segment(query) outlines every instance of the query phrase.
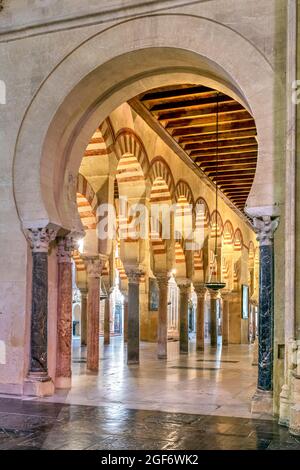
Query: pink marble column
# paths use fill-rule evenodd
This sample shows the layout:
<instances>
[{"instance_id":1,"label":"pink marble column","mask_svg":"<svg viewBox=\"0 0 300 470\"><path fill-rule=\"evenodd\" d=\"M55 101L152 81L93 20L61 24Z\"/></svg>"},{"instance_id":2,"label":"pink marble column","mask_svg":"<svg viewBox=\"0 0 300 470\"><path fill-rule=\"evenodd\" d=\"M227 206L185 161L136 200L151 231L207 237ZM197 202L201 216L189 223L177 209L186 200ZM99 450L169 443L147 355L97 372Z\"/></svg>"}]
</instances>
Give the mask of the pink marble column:
<instances>
[{"instance_id":1,"label":"pink marble column","mask_svg":"<svg viewBox=\"0 0 300 470\"><path fill-rule=\"evenodd\" d=\"M159 299L158 322L158 359L167 359L167 349L168 339L167 335L168 331L168 285L169 277L168 273L159 273L155 275L157 280L159 291Z\"/></svg>"},{"instance_id":2,"label":"pink marble column","mask_svg":"<svg viewBox=\"0 0 300 470\"><path fill-rule=\"evenodd\" d=\"M81 345L86 347L87 343L87 289L80 289L81 295Z\"/></svg>"},{"instance_id":3,"label":"pink marble column","mask_svg":"<svg viewBox=\"0 0 300 470\"><path fill-rule=\"evenodd\" d=\"M55 382L56 388L71 388L71 377L72 373L71 368L72 344L72 262L71 255L74 248L74 242L72 237L59 238L57 251L58 267L58 294L57 317L57 345L56 368L56 378Z\"/></svg>"},{"instance_id":4,"label":"pink marble column","mask_svg":"<svg viewBox=\"0 0 300 470\"><path fill-rule=\"evenodd\" d=\"M180 354L189 354L189 325L188 310L188 306L191 288L191 281L188 279L182 278L184 279L177 279L177 283L180 291L180 306L179 313L180 335Z\"/></svg>"},{"instance_id":5,"label":"pink marble column","mask_svg":"<svg viewBox=\"0 0 300 470\"><path fill-rule=\"evenodd\" d=\"M194 283L194 287L197 297L197 309L196 332L196 351L204 351L204 340L205 336L204 333L205 311L205 299L206 289L202 283Z\"/></svg>"},{"instance_id":6,"label":"pink marble column","mask_svg":"<svg viewBox=\"0 0 300 470\"><path fill-rule=\"evenodd\" d=\"M99 365L99 318L100 296L100 280L102 269L104 263L96 256L85 256L85 260L87 269L88 291L87 308L87 369L94 371L98 371Z\"/></svg>"}]
</instances>

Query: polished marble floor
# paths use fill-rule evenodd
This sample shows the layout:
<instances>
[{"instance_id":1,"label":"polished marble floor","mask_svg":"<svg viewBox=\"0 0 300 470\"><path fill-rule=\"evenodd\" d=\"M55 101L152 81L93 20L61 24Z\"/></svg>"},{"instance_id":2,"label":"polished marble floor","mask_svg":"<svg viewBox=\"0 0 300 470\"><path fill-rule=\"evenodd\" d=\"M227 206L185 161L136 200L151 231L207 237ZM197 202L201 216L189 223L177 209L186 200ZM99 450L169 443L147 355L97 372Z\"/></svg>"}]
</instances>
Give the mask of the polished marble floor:
<instances>
[{"instance_id":1,"label":"polished marble floor","mask_svg":"<svg viewBox=\"0 0 300 470\"><path fill-rule=\"evenodd\" d=\"M52 397L39 399L0 397L0 449L101 449L105 450L146 449L180 450L229 449L300 449L300 440L291 436L287 429L278 426L276 421L261 415L252 420L250 412L250 400L256 385L256 367L251 365L252 353L251 346L242 345L211 349L208 344L204 353L196 353L192 340L190 356L179 356L177 343L169 343L169 361L157 361L155 344L141 343L141 362L139 366L126 366L126 347L120 337L114 337L109 346L104 346L102 341L98 375L86 371L86 349L80 347L79 339L74 339L73 362L73 386L71 390L58 392Z\"/></svg>"},{"instance_id":2,"label":"polished marble floor","mask_svg":"<svg viewBox=\"0 0 300 470\"><path fill-rule=\"evenodd\" d=\"M101 407L40 402L40 401L0 398L0 450L36 450L40 449L103 450L225 450L286 449L300 450L300 440L291 436L286 428L279 427L276 422L269 420L253 420L245 418L211 416L128 409L118 405Z\"/></svg>"},{"instance_id":3,"label":"polished marble floor","mask_svg":"<svg viewBox=\"0 0 300 470\"><path fill-rule=\"evenodd\" d=\"M97 375L86 370L86 350L81 348L79 340L74 340L72 389L68 391L59 391L53 397L44 399L44 401L95 406L121 405L127 408L173 412L217 415L243 417L247 418L251 417L250 408L250 402L256 386L257 368L251 365L252 359L252 346L244 345L231 345L225 348L212 349L207 345L204 353L196 353L193 338L190 343L190 356L179 355L178 348L178 342L169 342L168 361L161 361L156 358L156 344L141 343L141 358L139 366L126 366L126 348L121 337L113 337L109 346L104 346L101 339L99 370Z\"/></svg>"}]
</instances>

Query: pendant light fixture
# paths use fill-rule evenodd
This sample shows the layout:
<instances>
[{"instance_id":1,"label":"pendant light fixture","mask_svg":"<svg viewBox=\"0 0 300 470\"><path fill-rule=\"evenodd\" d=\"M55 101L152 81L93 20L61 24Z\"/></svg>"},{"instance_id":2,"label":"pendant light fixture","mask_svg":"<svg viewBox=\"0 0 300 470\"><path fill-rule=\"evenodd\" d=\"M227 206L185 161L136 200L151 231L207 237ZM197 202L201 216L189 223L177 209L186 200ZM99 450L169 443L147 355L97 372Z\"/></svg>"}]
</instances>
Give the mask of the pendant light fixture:
<instances>
[{"instance_id":1,"label":"pendant light fixture","mask_svg":"<svg viewBox=\"0 0 300 470\"><path fill-rule=\"evenodd\" d=\"M217 92L216 109L216 160L215 183L215 212L216 216L215 229L215 236L214 257L214 261L210 275L210 280L204 285L209 289L216 291L223 289L227 285L223 282L221 282L221 279L218 279L218 261L217 263L218 257L218 181L219 159L219 92ZM216 271L214 272L213 266L216 266Z\"/></svg>"}]
</instances>

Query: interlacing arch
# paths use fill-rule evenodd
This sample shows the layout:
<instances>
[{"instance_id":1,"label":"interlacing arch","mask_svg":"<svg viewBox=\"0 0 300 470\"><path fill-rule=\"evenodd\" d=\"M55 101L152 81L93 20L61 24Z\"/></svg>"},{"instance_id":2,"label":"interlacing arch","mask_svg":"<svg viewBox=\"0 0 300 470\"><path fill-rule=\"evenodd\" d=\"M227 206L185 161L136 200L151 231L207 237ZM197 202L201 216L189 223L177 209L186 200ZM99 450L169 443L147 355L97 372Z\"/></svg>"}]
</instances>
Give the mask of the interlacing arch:
<instances>
[{"instance_id":1,"label":"interlacing arch","mask_svg":"<svg viewBox=\"0 0 300 470\"><path fill-rule=\"evenodd\" d=\"M179 199L184 197L191 206L194 207L194 200L192 191L189 185L186 181L182 180L179 180L176 186L175 191L175 198L178 203Z\"/></svg>"},{"instance_id":2,"label":"interlacing arch","mask_svg":"<svg viewBox=\"0 0 300 470\"><path fill-rule=\"evenodd\" d=\"M126 155L130 155L134 156L139 163L142 169L144 175L148 174L150 166L148 156L142 141L136 133L132 129L128 128L124 128L119 130L116 136L115 147L116 155L119 160Z\"/></svg>"}]
</instances>

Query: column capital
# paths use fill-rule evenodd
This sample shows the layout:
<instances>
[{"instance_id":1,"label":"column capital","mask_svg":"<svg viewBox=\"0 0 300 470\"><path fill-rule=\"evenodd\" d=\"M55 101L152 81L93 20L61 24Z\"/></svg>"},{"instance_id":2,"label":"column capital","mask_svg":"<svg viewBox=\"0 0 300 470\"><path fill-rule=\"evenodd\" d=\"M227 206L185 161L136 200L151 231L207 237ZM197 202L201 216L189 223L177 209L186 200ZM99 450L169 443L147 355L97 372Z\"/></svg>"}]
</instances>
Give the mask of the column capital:
<instances>
[{"instance_id":1,"label":"column capital","mask_svg":"<svg viewBox=\"0 0 300 470\"><path fill-rule=\"evenodd\" d=\"M203 283L196 283L198 282L194 283L193 282L193 286L195 291L197 295L204 298L205 295L207 291L207 289Z\"/></svg>"},{"instance_id":2,"label":"column capital","mask_svg":"<svg viewBox=\"0 0 300 470\"><path fill-rule=\"evenodd\" d=\"M180 293L190 293L191 286L191 282L190 279L186 278L180 278L176 279L177 284L180 290Z\"/></svg>"},{"instance_id":3,"label":"column capital","mask_svg":"<svg viewBox=\"0 0 300 470\"><path fill-rule=\"evenodd\" d=\"M57 247L57 253L58 263L71 263L72 259L71 260L72 252L77 248L78 244L78 238L73 234L71 233L64 237L59 237Z\"/></svg>"},{"instance_id":4,"label":"column capital","mask_svg":"<svg viewBox=\"0 0 300 470\"><path fill-rule=\"evenodd\" d=\"M33 253L48 253L49 248L49 244L55 239L59 228L45 227L39 228L28 228L26 231L26 236L30 244L31 249Z\"/></svg>"},{"instance_id":5,"label":"column capital","mask_svg":"<svg viewBox=\"0 0 300 470\"><path fill-rule=\"evenodd\" d=\"M167 288L168 287L168 283L171 276L169 272L159 272L155 274L157 282L159 286L159 287L163 287Z\"/></svg>"},{"instance_id":6,"label":"column capital","mask_svg":"<svg viewBox=\"0 0 300 470\"><path fill-rule=\"evenodd\" d=\"M141 281L141 279L145 274L144 270L137 268L125 268L125 271L128 278L128 282L132 284L139 284Z\"/></svg>"},{"instance_id":7,"label":"column capital","mask_svg":"<svg viewBox=\"0 0 300 470\"><path fill-rule=\"evenodd\" d=\"M219 291L213 290L214 289L209 289L210 298L214 300L218 299L220 297L219 295Z\"/></svg>"},{"instance_id":8,"label":"column capital","mask_svg":"<svg viewBox=\"0 0 300 470\"><path fill-rule=\"evenodd\" d=\"M230 299L232 295L232 291L230 290L222 290L221 293L221 298L225 300L230 300Z\"/></svg>"},{"instance_id":9,"label":"column capital","mask_svg":"<svg viewBox=\"0 0 300 470\"><path fill-rule=\"evenodd\" d=\"M96 255L94 256L90 256L84 255L83 258L86 266L87 272L87 276L91 278L99 278L101 277L101 273L105 263L104 259L100 258Z\"/></svg>"},{"instance_id":10,"label":"column capital","mask_svg":"<svg viewBox=\"0 0 300 470\"><path fill-rule=\"evenodd\" d=\"M278 226L279 222L279 217L265 216L258 217L253 217L253 224L254 230L257 235L257 239L261 246L269 246L273 244L274 234Z\"/></svg>"},{"instance_id":11,"label":"column capital","mask_svg":"<svg viewBox=\"0 0 300 470\"><path fill-rule=\"evenodd\" d=\"M81 296L82 297L86 297L88 293L88 289L86 288L79 288Z\"/></svg>"}]
</instances>

